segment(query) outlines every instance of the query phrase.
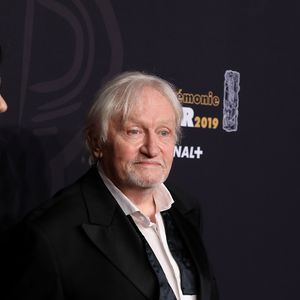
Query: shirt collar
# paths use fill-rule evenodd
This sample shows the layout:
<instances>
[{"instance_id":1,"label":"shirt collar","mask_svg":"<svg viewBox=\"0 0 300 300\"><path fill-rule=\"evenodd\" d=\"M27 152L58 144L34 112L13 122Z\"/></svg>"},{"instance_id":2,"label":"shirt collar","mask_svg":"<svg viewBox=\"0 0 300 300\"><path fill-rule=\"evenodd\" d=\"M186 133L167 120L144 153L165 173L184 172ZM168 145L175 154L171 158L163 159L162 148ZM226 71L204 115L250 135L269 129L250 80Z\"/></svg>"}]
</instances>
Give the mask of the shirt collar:
<instances>
[{"instance_id":1,"label":"shirt collar","mask_svg":"<svg viewBox=\"0 0 300 300\"><path fill-rule=\"evenodd\" d=\"M147 219L150 219L143 214L133 202L116 187L112 181L105 175L103 170L99 163L97 165L99 174L102 179L104 183L111 193L125 214L125 215L129 215L137 217L137 216L141 215ZM156 207L156 214L166 210L170 209L174 201L170 193L163 183L158 185L154 192L154 195L153 195Z\"/></svg>"}]
</instances>

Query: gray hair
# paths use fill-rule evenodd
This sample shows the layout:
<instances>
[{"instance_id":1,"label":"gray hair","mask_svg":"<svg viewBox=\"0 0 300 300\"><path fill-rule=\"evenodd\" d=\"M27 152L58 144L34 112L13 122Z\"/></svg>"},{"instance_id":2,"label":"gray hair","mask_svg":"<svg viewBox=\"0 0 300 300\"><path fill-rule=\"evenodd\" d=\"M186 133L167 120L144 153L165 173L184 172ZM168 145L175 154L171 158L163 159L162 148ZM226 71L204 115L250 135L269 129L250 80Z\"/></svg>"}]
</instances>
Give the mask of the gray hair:
<instances>
[{"instance_id":1,"label":"gray hair","mask_svg":"<svg viewBox=\"0 0 300 300\"><path fill-rule=\"evenodd\" d=\"M109 122L111 118L117 114L120 114L123 121L127 119L133 107L135 106L144 87L152 87L168 99L174 110L176 125L176 141L178 142L181 137L181 130L182 108L180 103L178 100L174 86L165 80L154 75L151 75L139 72L125 72L118 75L102 87L96 95L95 101L90 110L87 117L85 130L86 142L90 152L92 161L96 162L98 158L96 154L98 151L100 146L106 142Z\"/></svg>"}]
</instances>

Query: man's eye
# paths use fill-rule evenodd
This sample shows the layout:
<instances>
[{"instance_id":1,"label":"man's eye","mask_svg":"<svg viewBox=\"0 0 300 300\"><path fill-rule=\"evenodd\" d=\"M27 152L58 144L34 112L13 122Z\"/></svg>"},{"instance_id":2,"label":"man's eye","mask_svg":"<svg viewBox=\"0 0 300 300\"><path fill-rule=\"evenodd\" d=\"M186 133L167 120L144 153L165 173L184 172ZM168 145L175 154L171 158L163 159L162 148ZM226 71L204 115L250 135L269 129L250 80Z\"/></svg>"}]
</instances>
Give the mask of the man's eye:
<instances>
[{"instance_id":1,"label":"man's eye","mask_svg":"<svg viewBox=\"0 0 300 300\"><path fill-rule=\"evenodd\" d=\"M161 130L160 133L161 136L165 136L164 137L169 135L171 133L167 130Z\"/></svg>"},{"instance_id":2,"label":"man's eye","mask_svg":"<svg viewBox=\"0 0 300 300\"><path fill-rule=\"evenodd\" d=\"M131 129L129 130L128 131L128 135L137 135L141 132L140 131L139 129Z\"/></svg>"}]
</instances>

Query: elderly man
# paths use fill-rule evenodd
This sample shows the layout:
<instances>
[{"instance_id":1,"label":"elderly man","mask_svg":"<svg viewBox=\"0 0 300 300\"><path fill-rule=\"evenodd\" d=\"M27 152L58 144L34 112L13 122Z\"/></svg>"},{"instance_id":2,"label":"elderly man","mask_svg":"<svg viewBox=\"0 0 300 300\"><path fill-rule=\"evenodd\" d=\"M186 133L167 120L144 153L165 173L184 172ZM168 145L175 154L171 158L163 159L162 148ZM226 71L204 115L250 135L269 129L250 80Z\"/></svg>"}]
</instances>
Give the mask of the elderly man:
<instances>
[{"instance_id":1,"label":"elderly man","mask_svg":"<svg viewBox=\"0 0 300 300\"><path fill-rule=\"evenodd\" d=\"M60 192L49 202L26 218L11 237L14 242L10 255L13 259L9 260L10 269L7 299L51 299L90 300L94 299L171 300L179 299L186 300L198 299L209 300L218 299L216 287L197 228L192 222L195 211L187 209L184 203L168 190L164 184L171 168L175 143L180 137L180 127L182 111L174 90L169 83L158 77L136 72L130 72L119 75L105 85L99 93L87 119L86 130L86 140L91 154L92 168L74 184Z\"/></svg>"}]
</instances>

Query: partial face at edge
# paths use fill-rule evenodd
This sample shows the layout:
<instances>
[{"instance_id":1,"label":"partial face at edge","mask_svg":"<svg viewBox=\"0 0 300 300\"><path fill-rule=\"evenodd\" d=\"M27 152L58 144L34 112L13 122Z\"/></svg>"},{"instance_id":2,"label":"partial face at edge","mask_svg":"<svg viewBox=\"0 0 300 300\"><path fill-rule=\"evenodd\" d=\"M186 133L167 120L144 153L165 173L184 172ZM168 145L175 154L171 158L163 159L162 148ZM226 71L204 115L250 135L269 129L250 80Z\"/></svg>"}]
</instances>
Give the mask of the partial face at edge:
<instances>
[{"instance_id":1,"label":"partial face at edge","mask_svg":"<svg viewBox=\"0 0 300 300\"><path fill-rule=\"evenodd\" d=\"M0 112L5 112L7 109L7 105L3 97L0 95Z\"/></svg>"},{"instance_id":2,"label":"partial face at edge","mask_svg":"<svg viewBox=\"0 0 300 300\"><path fill-rule=\"evenodd\" d=\"M102 152L101 165L106 175L113 181L116 186L126 194L126 189L139 189L152 188L166 180L172 166L174 149L176 138L176 130L175 113L172 106L164 96L152 87L144 87L136 106L132 110L127 120L123 123L116 115L109 123L108 135L106 144L101 148Z\"/></svg>"}]
</instances>

